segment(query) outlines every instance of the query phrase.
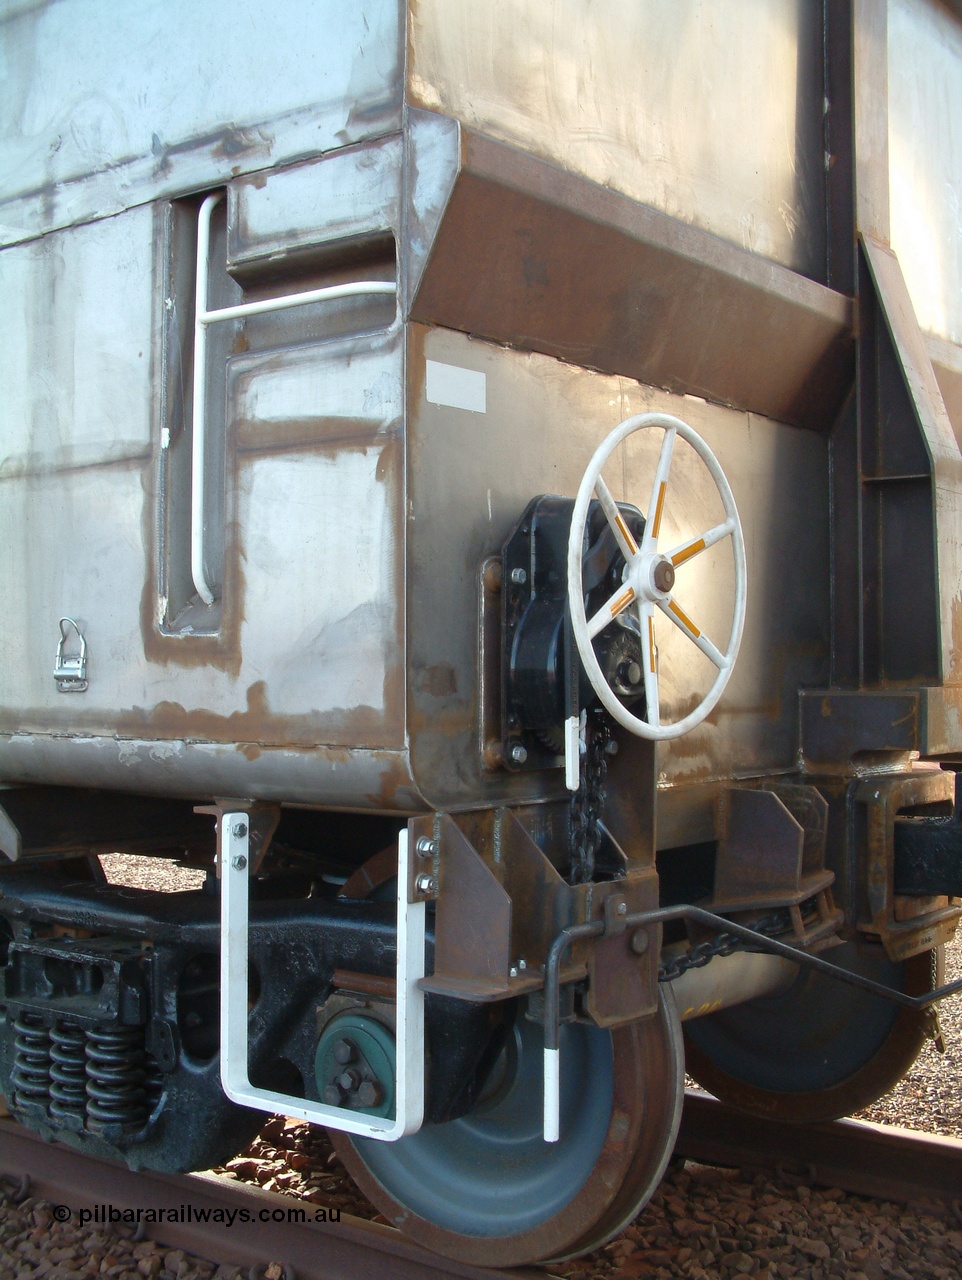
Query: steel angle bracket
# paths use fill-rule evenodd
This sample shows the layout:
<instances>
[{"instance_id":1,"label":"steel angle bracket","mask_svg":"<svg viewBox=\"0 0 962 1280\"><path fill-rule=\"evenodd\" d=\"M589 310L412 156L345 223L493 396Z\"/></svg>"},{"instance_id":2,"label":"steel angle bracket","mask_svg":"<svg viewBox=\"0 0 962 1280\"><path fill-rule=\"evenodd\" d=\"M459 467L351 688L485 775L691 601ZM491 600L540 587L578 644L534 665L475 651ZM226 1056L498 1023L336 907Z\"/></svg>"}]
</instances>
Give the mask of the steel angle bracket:
<instances>
[{"instance_id":1,"label":"steel angle bracket","mask_svg":"<svg viewBox=\"0 0 962 1280\"><path fill-rule=\"evenodd\" d=\"M220 971L221 1079L225 1094L235 1103L273 1114L277 1113L360 1136L391 1142L420 1129L424 1113L424 996L418 984L425 972L425 902L410 902L408 830L400 831L398 841L396 980L396 1113L394 1119L366 1115L254 1086L250 1081L248 1055L250 826L251 816L244 811L220 812L218 830L218 856L221 872L221 938Z\"/></svg>"}]
</instances>

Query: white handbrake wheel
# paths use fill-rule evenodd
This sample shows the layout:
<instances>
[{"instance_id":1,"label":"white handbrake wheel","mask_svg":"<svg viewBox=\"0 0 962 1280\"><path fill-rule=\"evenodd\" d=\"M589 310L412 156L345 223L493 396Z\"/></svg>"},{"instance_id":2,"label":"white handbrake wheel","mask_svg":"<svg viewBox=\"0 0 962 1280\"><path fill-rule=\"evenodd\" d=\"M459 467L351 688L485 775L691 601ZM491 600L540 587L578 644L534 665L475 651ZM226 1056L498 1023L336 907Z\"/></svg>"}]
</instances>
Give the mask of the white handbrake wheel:
<instances>
[{"instance_id":1,"label":"white handbrake wheel","mask_svg":"<svg viewBox=\"0 0 962 1280\"><path fill-rule=\"evenodd\" d=\"M742 637L746 603L746 559L741 525L729 483L709 446L688 424L666 413L650 413L629 417L608 436L592 457L579 488L573 512L568 547L568 589L573 633L588 679L606 709L617 722L635 734L649 739L666 740L681 736L703 721L717 704L730 677ZM685 439L704 463L721 497L726 519L709 530L664 552L659 550L658 538L664 511L675 436ZM719 649L700 629L673 595L676 571L685 563L727 537L732 539L735 575L735 599L731 629L725 649ZM654 612L657 607L718 669L708 693L686 717L673 723L661 723L659 704L659 682L654 634ZM615 449L632 433L643 430L663 430L664 438L658 458L641 544L636 543L601 473ZM639 623L645 687L646 719L635 716L624 706L606 680L591 641L628 609L634 609ZM622 585L590 619L586 615L582 577L583 543L591 499L598 500L626 562Z\"/></svg>"}]
</instances>

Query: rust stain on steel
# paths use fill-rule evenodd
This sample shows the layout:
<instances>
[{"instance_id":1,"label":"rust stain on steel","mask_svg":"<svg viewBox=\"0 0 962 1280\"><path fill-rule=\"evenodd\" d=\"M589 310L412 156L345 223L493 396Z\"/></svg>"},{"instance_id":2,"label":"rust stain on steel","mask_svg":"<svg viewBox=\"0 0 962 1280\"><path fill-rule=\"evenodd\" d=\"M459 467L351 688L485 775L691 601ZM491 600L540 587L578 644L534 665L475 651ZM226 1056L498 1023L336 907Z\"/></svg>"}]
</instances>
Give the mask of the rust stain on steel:
<instances>
[{"instance_id":1,"label":"rust stain on steel","mask_svg":"<svg viewBox=\"0 0 962 1280\"><path fill-rule=\"evenodd\" d=\"M186 667L211 667L237 679L241 670L240 629L244 619L245 580L242 567L243 547L240 527L236 517L236 484L227 482L225 498L225 543L220 625L216 633L188 635L165 629L159 622L158 611L161 594L159 555L156 531L168 513L159 511L159 495L156 480L160 470L160 430L156 430L153 462L141 473L144 497L141 533L145 563L144 583L140 603L140 624L145 662ZM236 474L234 433L228 432L226 474L229 479Z\"/></svg>"},{"instance_id":2,"label":"rust stain on steel","mask_svg":"<svg viewBox=\"0 0 962 1280\"><path fill-rule=\"evenodd\" d=\"M415 678L419 686L435 697L444 697L454 695L457 691L457 674L455 669L452 665L445 663L437 663L426 668L421 672L416 673Z\"/></svg>"},{"instance_id":3,"label":"rust stain on steel","mask_svg":"<svg viewBox=\"0 0 962 1280\"><path fill-rule=\"evenodd\" d=\"M856 788L855 801L864 807L866 839L865 872L869 919L857 921L860 932L878 935L889 957L894 960L905 959L952 939L961 912L957 905L935 906L927 913L904 920L898 919L894 892L894 825L897 814L919 806L942 802L949 809L954 802L954 774L930 766L923 766L911 772L887 778L867 778Z\"/></svg>"},{"instance_id":4,"label":"rust stain on steel","mask_svg":"<svg viewBox=\"0 0 962 1280\"><path fill-rule=\"evenodd\" d=\"M224 715L202 708L187 709L177 702L163 701L144 708L136 707L118 714L114 721L117 730L132 737L159 737L167 739L194 739L241 744L280 745L294 749L326 745L326 736L334 738L336 744L361 749L368 743L379 743L384 737L384 715L379 709L366 705L343 709L294 715L279 715L270 709L266 681L260 680L250 685L246 692L247 708Z\"/></svg>"},{"instance_id":5,"label":"rust stain on steel","mask_svg":"<svg viewBox=\"0 0 962 1280\"><path fill-rule=\"evenodd\" d=\"M412 777L412 772L406 757L399 757L396 752L375 753L375 758L380 757L381 772L377 791L367 793L366 798L372 807L380 811L391 812L403 811L408 813L413 809L424 809L426 805Z\"/></svg>"},{"instance_id":6,"label":"rust stain on steel","mask_svg":"<svg viewBox=\"0 0 962 1280\"><path fill-rule=\"evenodd\" d=\"M322 455L336 456L347 450L363 450L387 445L394 433L393 425L386 431L384 425L369 418L356 418L345 416L319 416L273 419L240 418L234 424L237 453L263 455L292 452L296 450L311 449Z\"/></svg>"},{"instance_id":7,"label":"rust stain on steel","mask_svg":"<svg viewBox=\"0 0 962 1280\"><path fill-rule=\"evenodd\" d=\"M849 765L853 758L870 751L905 752L920 749L920 691L910 688L898 692L880 691L847 692L838 690L802 692L800 698L800 731L803 756L812 765L822 769Z\"/></svg>"},{"instance_id":8,"label":"rust stain on steel","mask_svg":"<svg viewBox=\"0 0 962 1280\"><path fill-rule=\"evenodd\" d=\"M165 666L172 665L188 668L214 668L236 680L240 675L242 663L239 634L243 618L244 576L240 563L239 532L235 524L229 528L225 546L221 624L217 632L209 634L182 634L161 628L156 621L159 598L155 555L149 555L140 607L141 631L145 661Z\"/></svg>"},{"instance_id":9,"label":"rust stain on steel","mask_svg":"<svg viewBox=\"0 0 962 1280\"><path fill-rule=\"evenodd\" d=\"M945 678L948 683L957 683L962 680L962 595L956 595L951 602L950 624L951 642L948 653L943 660L947 662L947 672ZM958 749L962 749L961 744Z\"/></svg>"},{"instance_id":10,"label":"rust stain on steel","mask_svg":"<svg viewBox=\"0 0 962 1280\"><path fill-rule=\"evenodd\" d=\"M962 688L958 687L925 688L922 692L924 713L923 754L944 756L950 753L962 753Z\"/></svg>"},{"instance_id":11,"label":"rust stain on steel","mask_svg":"<svg viewBox=\"0 0 962 1280\"><path fill-rule=\"evenodd\" d=\"M848 298L672 218L540 160L464 130L462 168L449 201L410 314L413 319L536 350L562 359L760 413L785 422L825 431L830 424L852 378L852 304ZM591 271L571 272L571 261L591 262Z\"/></svg>"}]
</instances>

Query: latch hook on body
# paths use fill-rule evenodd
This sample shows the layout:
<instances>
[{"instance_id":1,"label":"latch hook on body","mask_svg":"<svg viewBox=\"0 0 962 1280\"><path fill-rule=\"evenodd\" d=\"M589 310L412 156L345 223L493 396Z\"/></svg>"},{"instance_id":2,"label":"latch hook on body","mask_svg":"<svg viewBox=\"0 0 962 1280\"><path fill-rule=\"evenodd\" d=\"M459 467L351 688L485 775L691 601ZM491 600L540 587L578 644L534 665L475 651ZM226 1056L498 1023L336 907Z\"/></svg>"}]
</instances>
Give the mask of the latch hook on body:
<instances>
[{"instance_id":1,"label":"latch hook on body","mask_svg":"<svg viewBox=\"0 0 962 1280\"><path fill-rule=\"evenodd\" d=\"M57 649L54 676L59 692L65 693L86 691L88 687L86 676L86 642L79 626L74 620L68 617L61 617L59 624L61 636ZM64 652L71 627L74 631L79 642L79 651L68 656Z\"/></svg>"}]
</instances>

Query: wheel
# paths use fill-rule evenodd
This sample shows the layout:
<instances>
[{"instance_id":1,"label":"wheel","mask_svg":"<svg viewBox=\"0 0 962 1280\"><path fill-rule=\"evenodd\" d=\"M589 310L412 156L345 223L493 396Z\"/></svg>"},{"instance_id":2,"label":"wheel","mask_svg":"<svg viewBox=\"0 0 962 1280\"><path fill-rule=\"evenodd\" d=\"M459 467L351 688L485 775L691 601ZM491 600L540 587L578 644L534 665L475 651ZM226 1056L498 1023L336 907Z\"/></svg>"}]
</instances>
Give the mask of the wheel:
<instances>
[{"instance_id":1,"label":"wheel","mask_svg":"<svg viewBox=\"0 0 962 1280\"><path fill-rule=\"evenodd\" d=\"M601 702L618 723L641 737L660 740L680 737L705 719L720 699L735 663L744 627L747 573L742 530L731 488L711 449L689 425L667 414L651 413L628 418L603 441L588 465L575 502L568 545L568 589L573 633L586 674ZM658 547L676 436L687 442L706 466L724 507L723 521L663 553ZM730 634L722 651L698 626L673 593L677 570L713 545L730 538L734 556L734 607ZM663 724L659 704L659 677L654 621L657 609L708 658L718 671L708 691L682 719ZM615 450L634 432L662 429L664 437L655 470L645 527L640 546L632 535L601 473ZM643 718L629 711L606 680L592 645L592 639L631 610L640 629L646 710ZM592 497L599 501L626 562L622 585L590 618L586 616L582 574L584 533Z\"/></svg>"},{"instance_id":2,"label":"wheel","mask_svg":"<svg viewBox=\"0 0 962 1280\"><path fill-rule=\"evenodd\" d=\"M392 1224L435 1251L461 1261L503 1267L572 1256L598 1246L620 1231L647 1201L659 1183L674 1146L681 1109L684 1079L680 1028L670 991L653 1018L612 1032L579 1023L561 1026L561 1140L548 1145L542 1138L542 1028L519 1012L513 1033L476 1107L468 1116L424 1129L395 1143L380 1143L331 1132L333 1145L360 1188Z\"/></svg>"},{"instance_id":3,"label":"wheel","mask_svg":"<svg viewBox=\"0 0 962 1280\"><path fill-rule=\"evenodd\" d=\"M796 982L781 995L752 1001L684 1024L687 1072L705 1089L728 1104L751 1113L789 1123L804 1123L841 1118L868 1106L889 1090L909 1069L926 1039L924 1016L821 974L802 969ZM941 949L898 962L862 953L851 942L829 952L832 963L915 996L930 992L940 983Z\"/></svg>"}]
</instances>

